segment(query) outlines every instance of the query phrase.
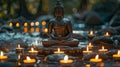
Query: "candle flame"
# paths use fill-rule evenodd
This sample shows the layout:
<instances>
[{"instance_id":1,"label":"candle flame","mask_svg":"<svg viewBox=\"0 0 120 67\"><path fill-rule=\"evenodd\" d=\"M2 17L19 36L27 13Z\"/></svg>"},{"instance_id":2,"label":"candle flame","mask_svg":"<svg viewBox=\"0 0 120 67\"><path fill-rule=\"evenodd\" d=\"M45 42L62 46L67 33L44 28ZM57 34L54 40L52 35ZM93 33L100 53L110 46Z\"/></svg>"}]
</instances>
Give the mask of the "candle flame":
<instances>
[{"instance_id":1,"label":"candle flame","mask_svg":"<svg viewBox=\"0 0 120 67\"><path fill-rule=\"evenodd\" d=\"M68 59L68 55L65 55L64 60L67 61Z\"/></svg>"},{"instance_id":2,"label":"candle flame","mask_svg":"<svg viewBox=\"0 0 120 67\"><path fill-rule=\"evenodd\" d=\"M39 22L38 21L34 24L37 26L39 26Z\"/></svg>"},{"instance_id":3,"label":"candle flame","mask_svg":"<svg viewBox=\"0 0 120 67\"><path fill-rule=\"evenodd\" d=\"M48 31L47 27L46 29L45 27L44 32L47 33Z\"/></svg>"},{"instance_id":4,"label":"candle flame","mask_svg":"<svg viewBox=\"0 0 120 67\"><path fill-rule=\"evenodd\" d=\"M20 48L20 45L18 45L18 48Z\"/></svg>"},{"instance_id":5,"label":"candle flame","mask_svg":"<svg viewBox=\"0 0 120 67\"><path fill-rule=\"evenodd\" d=\"M34 50L34 48L31 48L32 53Z\"/></svg>"},{"instance_id":6,"label":"candle flame","mask_svg":"<svg viewBox=\"0 0 120 67\"><path fill-rule=\"evenodd\" d=\"M34 26L34 22L30 22L32 23L29 25Z\"/></svg>"},{"instance_id":7,"label":"candle flame","mask_svg":"<svg viewBox=\"0 0 120 67\"><path fill-rule=\"evenodd\" d=\"M28 26L28 23L26 22L25 21L24 26Z\"/></svg>"},{"instance_id":8,"label":"candle flame","mask_svg":"<svg viewBox=\"0 0 120 67\"><path fill-rule=\"evenodd\" d=\"M120 50L118 50L118 55L120 55Z\"/></svg>"},{"instance_id":9,"label":"candle flame","mask_svg":"<svg viewBox=\"0 0 120 67\"><path fill-rule=\"evenodd\" d=\"M95 59L98 59L99 57L99 55L97 55L96 54Z\"/></svg>"},{"instance_id":10,"label":"candle flame","mask_svg":"<svg viewBox=\"0 0 120 67\"><path fill-rule=\"evenodd\" d=\"M105 35L106 36L110 36L110 35L107 31Z\"/></svg>"},{"instance_id":11,"label":"candle flame","mask_svg":"<svg viewBox=\"0 0 120 67\"><path fill-rule=\"evenodd\" d=\"M20 59L20 55L18 55L18 59Z\"/></svg>"},{"instance_id":12,"label":"candle flame","mask_svg":"<svg viewBox=\"0 0 120 67\"><path fill-rule=\"evenodd\" d=\"M60 48L58 48L58 52L60 52Z\"/></svg>"},{"instance_id":13,"label":"candle flame","mask_svg":"<svg viewBox=\"0 0 120 67\"><path fill-rule=\"evenodd\" d=\"M16 23L16 27L19 27L21 25L18 23Z\"/></svg>"},{"instance_id":14,"label":"candle flame","mask_svg":"<svg viewBox=\"0 0 120 67\"><path fill-rule=\"evenodd\" d=\"M29 62L31 59L28 55L26 58Z\"/></svg>"},{"instance_id":15,"label":"candle flame","mask_svg":"<svg viewBox=\"0 0 120 67\"><path fill-rule=\"evenodd\" d=\"M90 34L91 35L93 35L93 31L91 29Z\"/></svg>"},{"instance_id":16,"label":"candle flame","mask_svg":"<svg viewBox=\"0 0 120 67\"><path fill-rule=\"evenodd\" d=\"M12 22L10 22L9 25L11 28L13 26Z\"/></svg>"},{"instance_id":17,"label":"candle flame","mask_svg":"<svg viewBox=\"0 0 120 67\"><path fill-rule=\"evenodd\" d=\"M89 46L93 46L92 45L90 41Z\"/></svg>"},{"instance_id":18,"label":"candle flame","mask_svg":"<svg viewBox=\"0 0 120 67\"><path fill-rule=\"evenodd\" d=\"M86 51L89 51L89 47L87 45Z\"/></svg>"},{"instance_id":19,"label":"candle flame","mask_svg":"<svg viewBox=\"0 0 120 67\"><path fill-rule=\"evenodd\" d=\"M44 21L43 20L42 25L46 25L46 21Z\"/></svg>"},{"instance_id":20,"label":"candle flame","mask_svg":"<svg viewBox=\"0 0 120 67\"><path fill-rule=\"evenodd\" d=\"M102 50L104 50L104 46L102 46Z\"/></svg>"},{"instance_id":21,"label":"candle flame","mask_svg":"<svg viewBox=\"0 0 120 67\"><path fill-rule=\"evenodd\" d=\"M4 56L2 55L4 54L2 50L0 53L0 56Z\"/></svg>"}]
</instances>

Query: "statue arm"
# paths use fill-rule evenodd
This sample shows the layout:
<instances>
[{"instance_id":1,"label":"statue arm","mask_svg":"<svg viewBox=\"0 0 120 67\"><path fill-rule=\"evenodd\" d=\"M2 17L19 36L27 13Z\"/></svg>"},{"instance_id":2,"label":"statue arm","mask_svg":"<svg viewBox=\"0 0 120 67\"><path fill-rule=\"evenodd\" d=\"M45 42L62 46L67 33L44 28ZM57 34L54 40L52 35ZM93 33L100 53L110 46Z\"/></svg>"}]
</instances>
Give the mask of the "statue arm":
<instances>
[{"instance_id":1,"label":"statue arm","mask_svg":"<svg viewBox=\"0 0 120 67\"><path fill-rule=\"evenodd\" d=\"M48 33L49 37L52 37L51 32L52 34L52 29L54 24L51 22L50 22L48 26Z\"/></svg>"},{"instance_id":2,"label":"statue arm","mask_svg":"<svg viewBox=\"0 0 120 67\"><path fill-rule=\"evenodd\" d=\"M67 27L68 33L69 33L67 37L71 37L72 35L72 25L70 21L67 23Z\"/></svg>"}]
</instances>

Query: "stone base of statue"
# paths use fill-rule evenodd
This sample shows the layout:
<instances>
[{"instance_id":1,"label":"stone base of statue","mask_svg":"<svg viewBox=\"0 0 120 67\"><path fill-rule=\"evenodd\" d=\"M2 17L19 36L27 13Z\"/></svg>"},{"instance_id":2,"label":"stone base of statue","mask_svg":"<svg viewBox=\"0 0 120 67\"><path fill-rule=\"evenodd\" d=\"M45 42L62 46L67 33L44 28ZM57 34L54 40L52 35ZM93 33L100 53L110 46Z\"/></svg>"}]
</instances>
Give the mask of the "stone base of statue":
<instances>
[{"instance_id":1,"label":"stone base of statue","mask_svg":"<svg viewBox=\"0 0 120 67\"><path fill-rule=\"evenodd\" d=\"M60 40L54 40L48 39L44 39L42 42L43 46L45 47L58 46L65 46L74 47L78 47L79 41L76 39L64 40L58 41Z\"/></svg>"}]
</instances>

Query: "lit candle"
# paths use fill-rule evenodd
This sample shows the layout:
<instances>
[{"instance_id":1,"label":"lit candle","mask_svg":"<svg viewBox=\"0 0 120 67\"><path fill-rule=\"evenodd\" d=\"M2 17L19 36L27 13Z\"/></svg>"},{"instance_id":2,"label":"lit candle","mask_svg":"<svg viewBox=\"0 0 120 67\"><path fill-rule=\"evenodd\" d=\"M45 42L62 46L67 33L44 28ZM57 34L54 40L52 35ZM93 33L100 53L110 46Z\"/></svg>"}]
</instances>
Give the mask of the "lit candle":
<instances>
[{"instance_id":1,"label":"lit candle","mask_svg":"<svg viewBox=\"0 0 120 67\"><path fill-rule=\"evenodd\" d=\"M13 25L12 21L11 23L10 21L9 26L12 27Z\"/></svg>"},{"instance_id":2,"label":"lit candle","mask_svg":"<svg viewBox=\"0 0 120 67\"><path fill-rule=\"evenodd\" d=\"M18 50L22 50L23 48L20 47L20 45L19 43L16 49Z\"/></svg>"},{"instance_id":3,"label":"lit candle","mask_svg":"<svg viewBox=\"0 0 120 67\"><path fill-rule=\"evenodd\" d=\"M0 53L0 60L5 60L9 57L7 56L5 56L2 50Z\"/></svg>"},{"instance_id":4,"label":"lit candle","mask_svg":"<svg viewBox=\"0 0 120 67\"><path fill-rule=\"evenodd\" d=\"M47 33L48 31L48 29L46 27L44 30L44 33Z\"/></svg>"},{"instance_id":5,"label":"lit candle","mask_svg":"<svg viewBox=\"0 0 120 67\"><path fill-rule=\"evenodd\" d=\"M24 26L27 27L28 25L27 21L26 23L25 21Z\"/></svg>"},{"instance_id":6,"label":"lit candle","mask_svg":"<svg viewBox=\"0 0 120 67\"><path fill-rule=\"evenodd\" d=\"M30 29L31 34L33 31L34 33L34 28L33 27L31 28Z\"/></svg>"},{"instance_id":7,"label":"lit candle","mask_svg":"<svg viewBox=\"0 0 120 67\"><path fill-rule=\"evenodd\" d=\"M28 32L28 28L26 27L24 27L24 32L27 33Z\"/></svg>"},{"instance_id":8,"label":"lit candle","mask_svg":"<svg viewBox=\"0 0 120 67\"><path fill-rule=\"evenodd\" d=\"M113 58L120 58L120 50L118 50L117 54L113 54Z\"/></svg>"},{"instance_id":9,"label":"lit candle","mask_svg":"<svg viewBox=\"0 0 120 67\"><path fill-rule=\"evenodd\" d=\"M16 49L16 53L23 53L23 48L19 46L21 45L19 43Z\"/></svg>"},{"instance_id":10,"label":"lit candle","mask_svg":"<svg viewBox=\"0 0 120 67\"><path fill-rule=\"evenodd\" d=\"M35 29L36 32L40 32L40 29L38 28Z\"/></svg>"},{"instance_id":11,"label":"lit candle","mask_svg":"<svg viewBox=\"0 0 120 67\"><path fill-rule=\"evenodd\" d=\"M101 50L100 48L98 51L101 52L105 52L109 50L107 49L105 49L103 45Z\"/></svg>"},{"instance_id":12,"label":"lit candle","mask_svg":"<svg viewBox=\"0 0 120 67\"><path fill-rule=\"evenodd\" d=\"M83 51L84 54L88 54L93 52L91 50L90 52L88 45L85 51Z\"/></svg>"},{"instance_id":13,"label":"lit candle","mask_svg":"<svg viewBox=\"0 0 120 67\"><path fill-rule=\"evenodd\" d=\"M16 27L19 27L21 25L18 23L16 23Z\"/></svg>"},{"instance_id":14,"label":"lit candle","mask_svg":"<svg viewBox=\"0 0 120 67\"><path fill-rule=\"evenodd\" d=\"M109 37L110 35L107 31L104 35L104 36Z\"/></svg>"},{"instance_id":15,"label":"lit candle","mask_svg":"<svg viewBox=\"0 0 120 67\"><path fill-rule=\"evenodd\" d=\"M72 59L68 59L68 55L65 55L64 59L59 61L61 62L59 63L64 64L72 64L73 62L73 60Z\"/></svg>"},{"instance_id":16,"label":"lit candle","mask_svg":"<svg viewBox=\"0 0 120 67\"><path fill-rule=\"evenodd\" d=\"M46 21L42 21L42 25L45 26L46 25Z\"/></svg>"},{"instance_id":17,"label":"lit candle","mask_svg":"<svg viewBox=\"0 0 120 67\"><path fill-rule=\"evenodd\" d=\"M26 59L23 60L23 62L28 64L35 63L37 61L35 59L31 59L28 55L26 58Z\"/></svg>"},{"instance_id":18,"label":"lit candle","mask_svg":"<svg viewBox=\"0 0 120 67\"><path fill-rule=\"evenodd\" d=\"M92 30L91 30L89 34L87 35L90 37L94 37L94 34Z\"/></svg>"},{"instance_id":19,"label":"lit candle","mask_svg":"<svg viewBox=\"0 0 120 67\"><path fill-rule=\"evenodd\" d=\"M57 51L54 52L54 54L63 54L64 52L59 50L61 49L59 48L58 47Z\"/></svg>"},{"instance_id":20,"label":"lit candle","mask_svg":"<svg viewBox=\"0 0 120 67\"><path fill-rule=\"evenodd\" d=\"M38 21L34 24L37 26L39 26L39 22Z\"/></svg>"},{"instance_id":21,"label":"lit candle","mask_svg":"<svg viewBox=\"0 0 120 67\"><path fill-rule=\"evenodd\" d=\"M29 25L34 26L34 22L30 22L32 23Z\"/></svg>"},{"instance_id":22,"label":"lit candle","mask_svg":"<svg viewBox=\"0 0 120 67\"><path fill-rule=\"evenodd\" d=\"M30 51L27 51L31 54L37 55L36 54L39 52L36 50L34 50L33 46Z\"/></svg>"},{"instance_id":23,"label":"lit candle","mask_svg":"<svg viewBox=\"0 0 120 67\"><path fill-rule=\"evenodd\" d=\"M103 59L99 58L99 55L96 55L95 58L90 59L90 62L101 62L102 60Z\"/></svg>"},{"instance_id":24,"label":"lit candle","mask_svg":"<svg viewBox=\"0 0 120 67\"><path fill-rule=\"evenodd\" d=\"M88 47L91 49L93 46L91 42L88 44Z\"/></svg>"}]
</instances>

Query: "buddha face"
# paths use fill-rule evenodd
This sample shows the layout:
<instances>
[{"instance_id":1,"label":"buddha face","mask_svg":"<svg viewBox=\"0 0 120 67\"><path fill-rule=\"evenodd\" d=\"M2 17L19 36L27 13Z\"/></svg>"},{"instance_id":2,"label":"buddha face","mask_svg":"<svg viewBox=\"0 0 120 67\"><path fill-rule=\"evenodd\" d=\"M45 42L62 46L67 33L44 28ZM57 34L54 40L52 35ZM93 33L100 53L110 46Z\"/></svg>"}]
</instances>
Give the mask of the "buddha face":
<instances>
[{"instance_id":1,"label":"buddha face","mask_svg":"<svg viewBox=\"0 0 120 67\"><path fill-rule=\"evenodd\" d=\"M59 22L61 20L63 16L63 11L64 13L63 8L62 8L58 7L60 8L55 8L54 15Z\"/></svg>"}]
</instances>

